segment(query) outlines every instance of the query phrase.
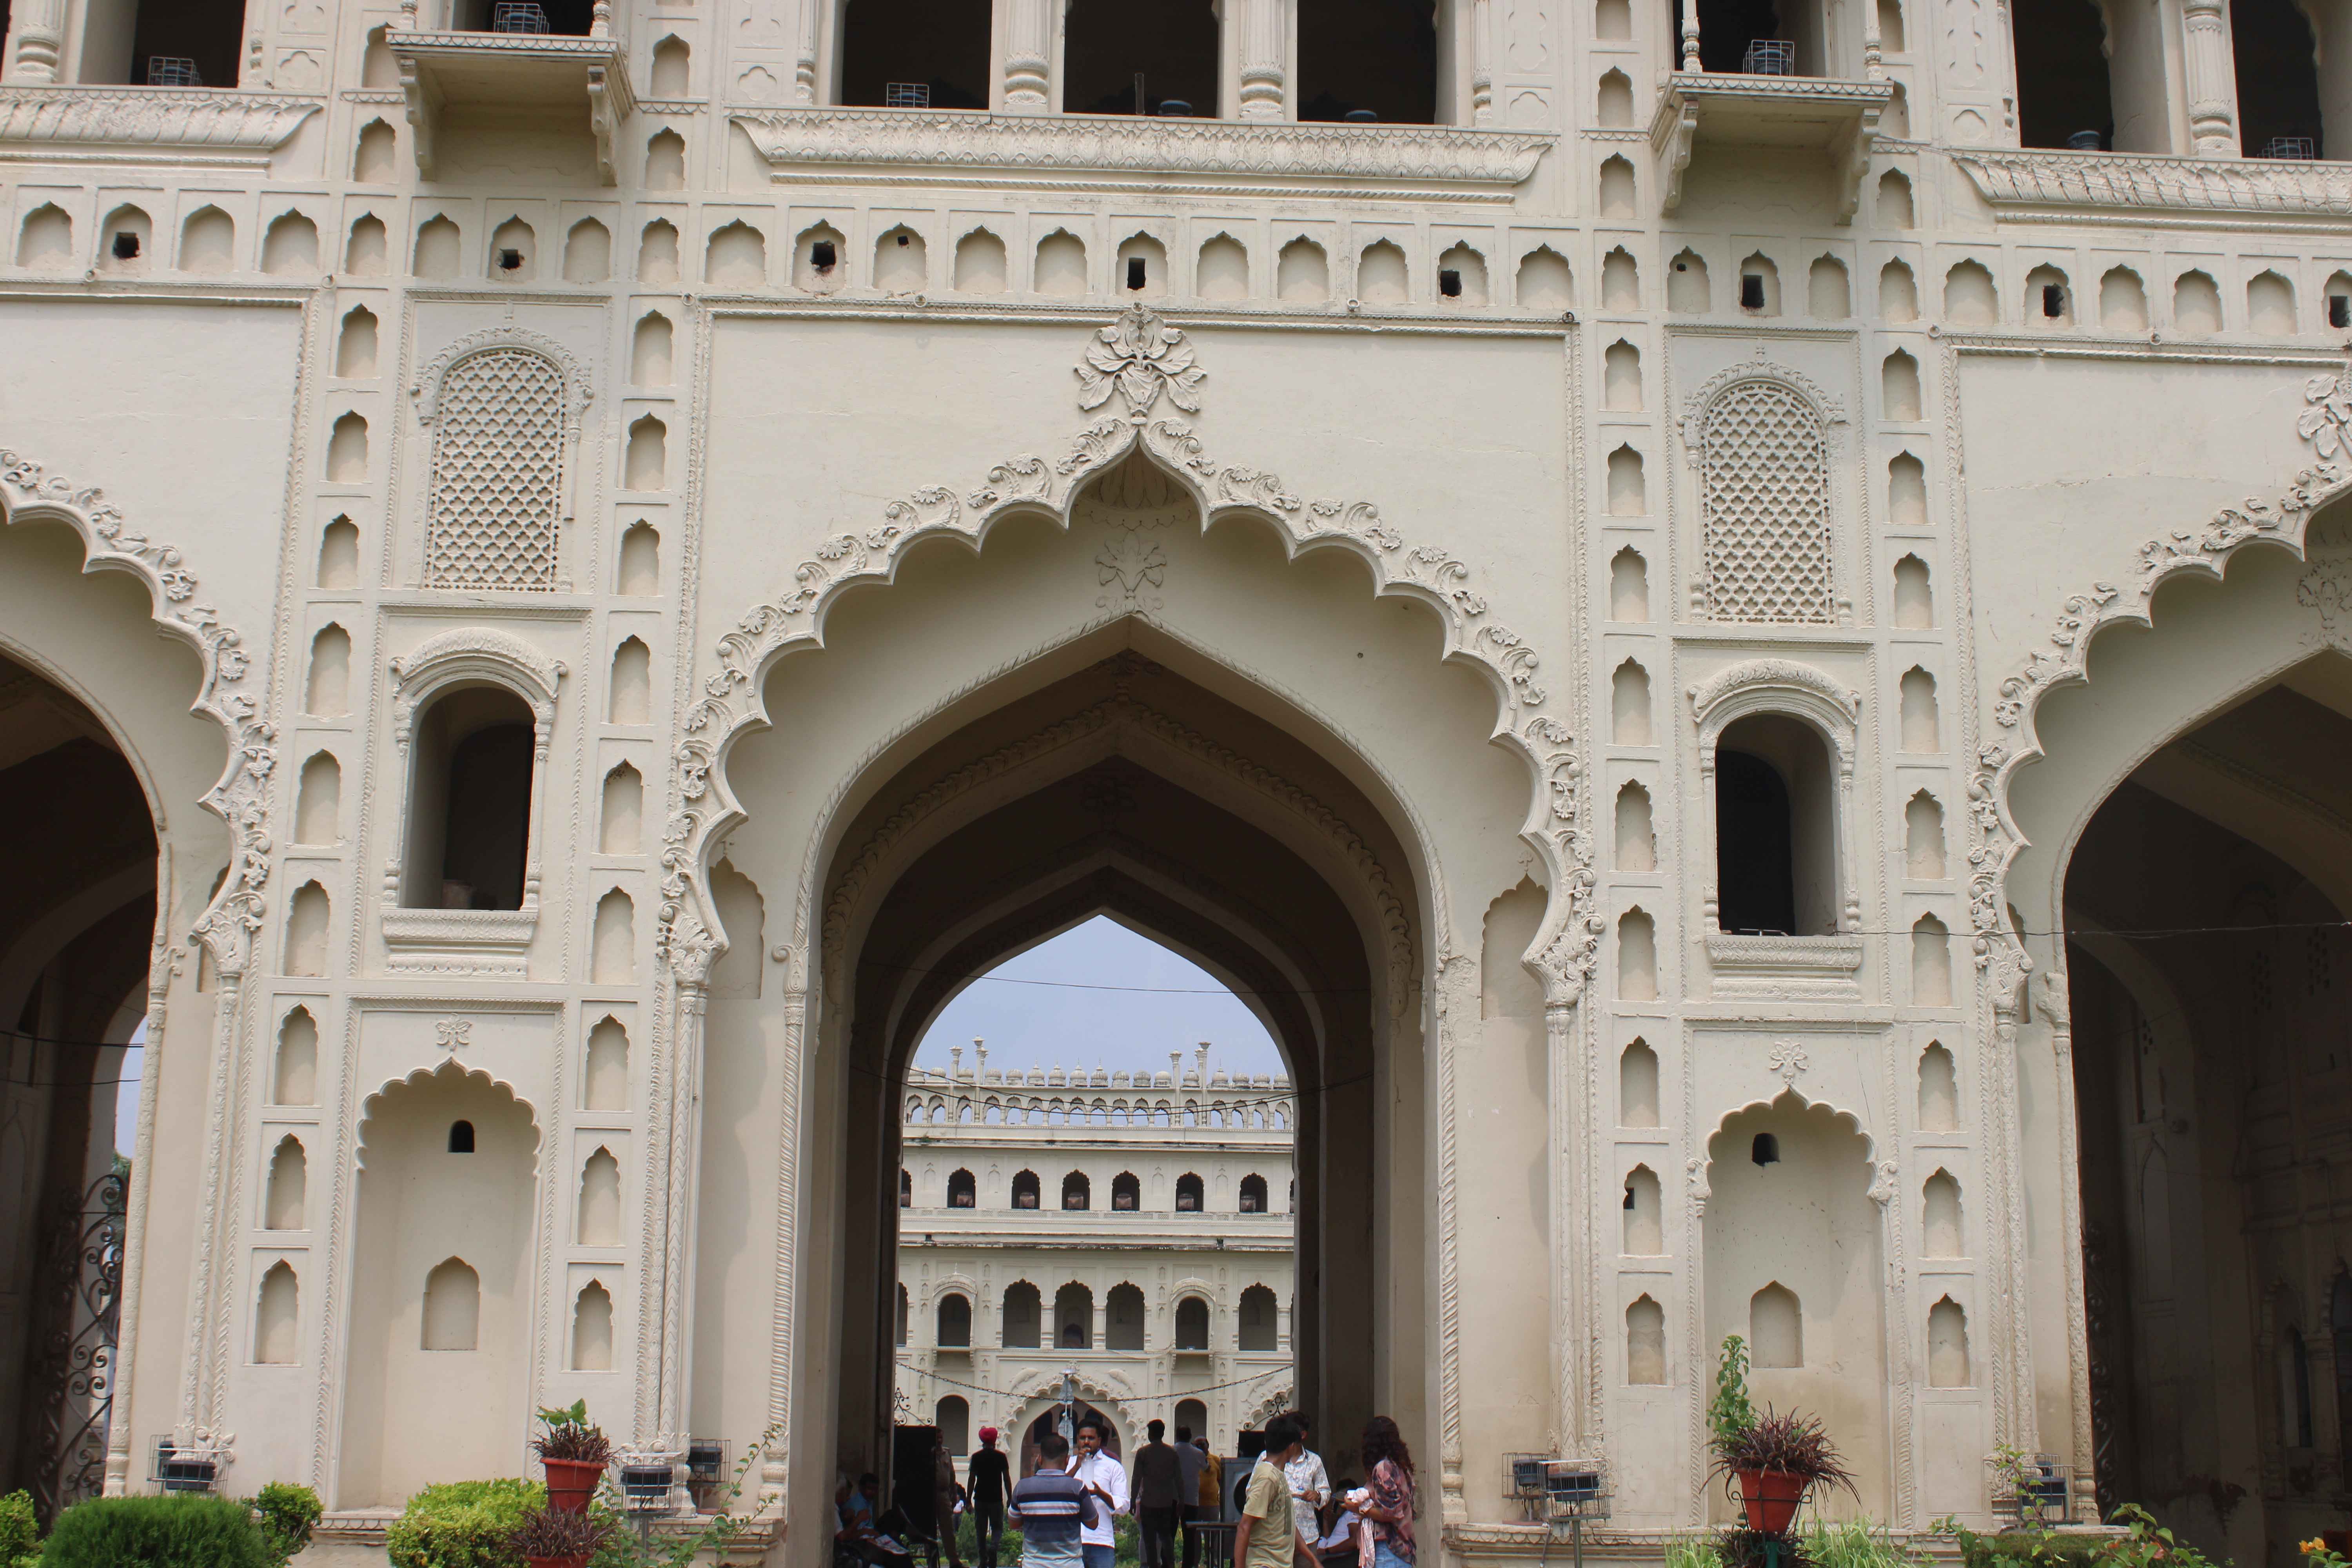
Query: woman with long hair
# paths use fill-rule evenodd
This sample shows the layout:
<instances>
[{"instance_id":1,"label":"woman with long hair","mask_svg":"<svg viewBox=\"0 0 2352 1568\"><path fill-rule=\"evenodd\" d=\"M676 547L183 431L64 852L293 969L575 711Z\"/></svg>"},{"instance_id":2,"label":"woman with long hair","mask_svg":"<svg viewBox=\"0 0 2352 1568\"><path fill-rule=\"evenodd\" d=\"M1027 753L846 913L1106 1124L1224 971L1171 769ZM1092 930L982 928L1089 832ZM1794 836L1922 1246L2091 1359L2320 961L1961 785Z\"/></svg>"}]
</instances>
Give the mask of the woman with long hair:
<instances>
[{"instance_id":1,"label":"woman with long hair","mask_svg":"<svg viewBox=\"0 0 2352 1568\"><path fill-rule=\"evenodd\" d=\"M1361 1454L1367 1475L1368 1500L1357 1509L1374 1542L1374 1568L1412 1568L1416 1558L1412 1521L1416 1512L1412 1458L1395 1422L1387 1416L1374 1416L1363 1430Z\"/></svg>"}]
</instances>

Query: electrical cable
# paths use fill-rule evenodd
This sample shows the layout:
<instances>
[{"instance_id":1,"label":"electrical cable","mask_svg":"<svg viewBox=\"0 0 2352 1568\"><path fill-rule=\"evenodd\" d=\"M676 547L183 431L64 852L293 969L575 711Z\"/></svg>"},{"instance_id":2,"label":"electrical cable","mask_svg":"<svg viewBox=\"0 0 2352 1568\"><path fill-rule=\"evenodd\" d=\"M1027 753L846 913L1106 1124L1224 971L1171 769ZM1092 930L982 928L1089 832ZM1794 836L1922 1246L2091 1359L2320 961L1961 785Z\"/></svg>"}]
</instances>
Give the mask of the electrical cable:
<instances>
[{"instance_id":1,"label":"electrical cable","mask_svg":"<svg viewBox=\"0 0 2352 1568\"><path fill-rule=\"evenodd\" d=\"M948 1385L1004 1398L1025 1399L1033 1396L1029 1392L991 1388L961 1382L919 1367L902 1357L894 1358L897 1364L916 1374ZM1173 1391L1174 1396L1188 1397L1201 1393L1216 1392L1261 1381L1281 1368L1271 1368L1265 1372L1221 1384Z\"/></svg>"}]
</instances>

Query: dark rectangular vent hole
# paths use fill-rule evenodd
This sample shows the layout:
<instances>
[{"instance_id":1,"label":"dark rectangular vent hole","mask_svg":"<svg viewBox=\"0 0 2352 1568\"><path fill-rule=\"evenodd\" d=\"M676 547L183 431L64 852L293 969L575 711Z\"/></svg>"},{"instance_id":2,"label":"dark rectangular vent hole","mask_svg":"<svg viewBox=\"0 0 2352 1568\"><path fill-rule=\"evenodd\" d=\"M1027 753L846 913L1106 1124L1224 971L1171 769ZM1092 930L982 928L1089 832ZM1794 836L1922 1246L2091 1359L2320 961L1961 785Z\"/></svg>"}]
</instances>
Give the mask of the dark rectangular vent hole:
<instances>
[{"instance_id":1,"label":"dark rectangular vent hole","mask_svg":"<svg viewBox=\"0 0 2352 1568\"><path fill-rule=\"evenodd\" d=\"M1741 305L1743 309L1760 310L1765 306L1764 279L1760 274L1742 274L1741 282Z\"/></svg>"},{"instance_id":2,"label":"dark rectangular vent hole","mask_svg":"<svg viewBox=\"0 0 2352 1568\"><path fill-rule=\"evenodd\" d=\"M111 253L116 259L126 260L136 258L140 255L141 244L137 234L128 231L119 231L114 235L111 245Z\"/></svg>"},{"instance_id":3,"label":"dark rectangular vent hole","mask_svg":"<svg viewBox=\"0 0 2352 1568\"><path fill-rule=\"evenodd\" d=\"M1131 257L1127 259L1126 286L1129 290L1141 290L1147 286L1147 260L1141 257Z\"/></svg>"},{"instance_id":4,"label":"dark rectangular vent hole","mask_svg":"<svg viewBox=\"0 0 2352 1568\"><path fill-rule=\"evenodd\" d=\"M510 271L520 269L522 263L522 257L519 249L507 248L499 252L499 265L501 269Z\"/></svg>"},{"instance_id":5,"label":"dark rectangular vent hole","mask_svg":"<svg viewBox=\"0 0 2352 1568\"><path fill-rule=\"evenodd\" d=\"M2342 295L2330 295L2327 299L2328 321L2331 327L2339 328L2352 327L2352 297Z\"/></svg>"},{"instance_id":6,"label":"dark rectangular vent hole","mask_svg":"<svg viewBox=\"0 0 2352 1568\"><path fill-rule=\"evenodd\" d=\"M2063 317L2066 312L2066 290L2063 285L2044 285L2042 290L2042 307L2045 318L2055 319Z\"/></svg>"},{"instance_id":7,"label":"dark rectangular vent hole","mask_svg":"<svg viewBox=\"0 0 2352 1568\"><path fill-rule=\"evenodd\" d=\"M1454 269L1441 269L1439 276L1439 288L1442 296L1448 298L1458 298L1462 292L1461 273Z\"/></svg>"},{"instance_id":8,"label":"dark rectangular vent hole","mask_svg":"<svg viewBox=\"0 0 2352 1568\"><path fill-rule=\"evenodd\" d=\"M836 264L835 247L831 241L816 241L812 244L810 256L812 267L819 272L831 270Z\"/></svg>"}]
</instances>

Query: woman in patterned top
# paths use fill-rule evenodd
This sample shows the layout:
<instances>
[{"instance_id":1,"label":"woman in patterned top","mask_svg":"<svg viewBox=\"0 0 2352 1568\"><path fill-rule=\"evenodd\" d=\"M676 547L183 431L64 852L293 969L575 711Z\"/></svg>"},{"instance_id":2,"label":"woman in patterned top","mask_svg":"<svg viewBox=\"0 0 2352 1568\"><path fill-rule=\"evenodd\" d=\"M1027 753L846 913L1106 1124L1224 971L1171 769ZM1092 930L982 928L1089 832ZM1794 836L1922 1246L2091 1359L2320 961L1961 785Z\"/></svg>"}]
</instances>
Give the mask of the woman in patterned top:
<instances>
[{"instance_id":1,"label":"woman in patterned top","mask_svg":"<svg viewBox=\"0 0 2352 1568\"><path fill-rule=\"evenodd\" d=\"M1393 1419L1376 1415L1365 1426L1362 1440L1362 1458L1367 1472L1370 1499L1359 1510L1373 1541L1376 1568L1412 1568L1416 1558L1412 1521L1416 1514L1414 1477L1411 1455Z\"/></svg>"}]
</instances>

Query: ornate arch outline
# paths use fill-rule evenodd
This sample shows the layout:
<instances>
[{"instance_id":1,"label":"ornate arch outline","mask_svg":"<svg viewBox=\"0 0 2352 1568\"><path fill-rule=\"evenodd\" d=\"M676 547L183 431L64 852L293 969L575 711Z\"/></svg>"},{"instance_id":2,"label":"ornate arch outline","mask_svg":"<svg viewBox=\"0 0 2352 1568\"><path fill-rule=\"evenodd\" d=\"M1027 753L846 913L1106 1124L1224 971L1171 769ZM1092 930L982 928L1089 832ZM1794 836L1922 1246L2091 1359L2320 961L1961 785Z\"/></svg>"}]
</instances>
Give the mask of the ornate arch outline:
<instances>
[{"instance_id":1,"label":"ornate arch outline","mask_svg":"<svg viewBox=\"0 0 2352 1568\"><path fill-rule=\"evenodd\" d=\"M2307 525L2317 511L2352 489L2352 370L2307 377L2296 433L2312 447L2315 461L2295 473L2274 500L2250 495L2238 506L2221 508L2202 528L2173 531L2139 545L2131 585L2099 580L2062 600L2044 649L2037 649L1997 686L1990 719L2006 740L1980 740L1966 784L1971 828L1968 900L1977 967L1990 985L1993 1009L2013 1025L2023 1010L2023 989L2035 965L2007 918L2009 871L2028 843L2011 808L2010 793L2021 767L2046 754L2036 730L2037 708L2053 689L2088 681L2087 653L2098 632L2124 622L2153 629L2152 601L2158 587L2180 575L2196 574L2219 583L2241 547L2263 540L2305 560ZM2308 584L2298 587L2298 600L2316 606L2323 592Z\"/></svg>"},{"instance_id":2,"label":"ornate arch outline","mask_svg":"<svg viewBox=\"0 0 2352 1568\"><path fill-rule=\"evenodd\" d=\"M593 399L593 387L578 357L553 338L508 323L461 336L442 348L411 386L419 424L431 434L425 462L424 506L429 567L434 506L443 458L441 430L436 428L448 378L469 358L503 349L523 350L553 365L561 383L554 521L559 525L574 518L584 416ZM560 572L562 550L559 526L551 549L551 567ZM547 586L561 586L560 577Z\"/></svg>"},{"instance_id":3,"label":"ornate arch outline","mask_svg":"<svg viewBox=\"0 0 2352 1568\"><path fill-rule=\"evenodd\" d=\"M148 588L154 624L191 646L200 660L199 689L191 710L217 722L226 733L227 759L221 777L198 803L229 825L233 848L228 875L191 931L206 945L219 975L242 975L250 957L252 940L268 917L263 889L269 878L268 782L277 762L275 727L268 721L266 681L246 685L253 665L241 635L207 605L191 603L199 585L178 548L132 530L122 513L96 486L81 487L61 475L48 474L40 460L0 447L0 499L8 526L29 521L58 521L74 529L84 543L84 573L109 570L130 573Z\"/></svg>"},{"instance_id":4,"label":"ornate arch outline","mask_svg":"<svg viewBox=\"0 0 2352 1568\"><path fill-rule=\"evenodd\" d=\"M352 1137L353 1173L364 1170L367 1143L364 1131L386 1096L398 1089L425 1089L446 1077L456 1083L478 1082L500 1089L529 1114L535 1137L532 1148L534 1162L546 1152L545 1146L551 1130L542 1124L539 1108L520 1093L513 1083L479 1068L466 1067L454 1054L435 1066L419 1066L404 1075L383 1079L362 1098Z\"/></svg>"},{"instance_id":5,"label":"ornate arch outline","mask_svg":"<svg viewBox=\"0 0 2352 1568\"><path fill-rule=\"evenodd\" d=\"M1131 412L1088 425L1054 461L1024 452L999 463L969 492L931 485L886 505L877 526L830 537L796 568L793 591L751 606L718 641L712 672L679 723L683 737L673 752L672 809L664 837L656 952L685 984L699 987L725 940L705 887L704 858L748 814L726 785L727 757L736 742L772 724L761 698L766 673L786 653L824 647L824 619L845 588L893 583L908 546L921 540L955 536L978 550L1003 517L1044 511L1066 531L1076 496L1097 474L1138 451L1171 477L1192 499L1204 529L1225 517L1247 514L1274 523L1290 560L1313 548L1350 549L1374 578L1374 597L1408 596L1435 610L1444 629L1444 660L1466 662L1487 675L1499 711L1490 740L1507 740L1538 780L1522 837L1544 859L1553 897L1529 954L1562 1004L1577 1001L1589 979L1604 924L1591 911L1591 838L1578 826L1580 759L1571 729L1537 678L1541 660L1525 637L1488 616L1488 601L1471 588L1472 568L1438 545L1411 546L1369 500L1301 500L1268 470L1214 462L1187 424L1150 415L1161 389L1190 404L1198 378L1186 351L1181 365L1129 363L1113 378L1094 365L1101 396L1081 371L1082 398L1099 407L1115 379ZM1158 338L1159 319L1136 306L1097 338L1116 348L1122 331Z\"/></svg>"},{"instance_id":6,"label":"ornate arch outline","mask_svg":"<svg viewBox=\"0 0 2352 1568\"><path fill-rule=\"evenodd\" d=\"M1816 667L1793 659L1759 658L1737 664L1687 688L1697 729L1701 772L1711 773L1721 732L1738 718L1767 712L1791 714L1811 722L1830 742L1837 759L1842 784L1851 782L1857 743L1861 696Z\"/></svg>"}]
</instances>

